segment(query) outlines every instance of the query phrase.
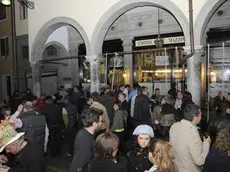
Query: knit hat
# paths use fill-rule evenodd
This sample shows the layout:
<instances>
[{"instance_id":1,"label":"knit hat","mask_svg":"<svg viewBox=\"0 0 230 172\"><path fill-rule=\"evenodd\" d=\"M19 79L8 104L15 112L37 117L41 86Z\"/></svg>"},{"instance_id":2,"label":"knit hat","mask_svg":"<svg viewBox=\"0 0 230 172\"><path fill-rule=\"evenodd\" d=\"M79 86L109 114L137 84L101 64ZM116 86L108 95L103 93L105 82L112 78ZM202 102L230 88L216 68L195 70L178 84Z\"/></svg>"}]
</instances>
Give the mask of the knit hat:
<instances>
[{"instance_id":1,"label":"knit hat","mask_svg":"<svg viewBox=\"0 0 230 172\"><path fill-rule=\"evenodd\" d=\"M26 133L17 133L14 129L12 125L10 124L8 120L3 120L2 122L1 120L0 127L0 152L2 152L6 146L12 143L17 140L25 134Z\"/></svg>"},{"instance_id":2,"label":"knit hat","mask_svg":"<svg viewBox=\"0 0 230 172\"><path fill-rule=\"evenodd\" d=\"M136 128L133 133L133 135L139 136L137 135L143 134L148 135L153 138L154 136L154 132L152 128L153 127L151 127L148 125L140 125L137 127Z\"/></svg>"}]
</instances>

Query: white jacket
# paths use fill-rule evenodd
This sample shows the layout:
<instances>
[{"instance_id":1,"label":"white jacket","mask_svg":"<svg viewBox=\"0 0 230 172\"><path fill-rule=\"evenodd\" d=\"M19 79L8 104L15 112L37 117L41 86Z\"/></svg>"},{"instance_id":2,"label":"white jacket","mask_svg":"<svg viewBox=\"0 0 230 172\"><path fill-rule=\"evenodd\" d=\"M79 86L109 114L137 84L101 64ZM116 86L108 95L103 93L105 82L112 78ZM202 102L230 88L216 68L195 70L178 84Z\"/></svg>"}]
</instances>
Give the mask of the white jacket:
<instances>
[{"instance_id":1,"label":"white jacket","mask_svg":"<svg viewBox=\"0 0 230 172\"><path fill-rule=\"evenodd\" d=\"M206 140L203 143L202 141L199 134L197 127L194 125L189 121L185 120L181 120L181 121L174 124L172 126L170 130L170 142L174 151L175 161L176 166L179 172L201 172L201 168L204 164L207 155L209 151L210 145Z\"/></svg>"}]
</instances>

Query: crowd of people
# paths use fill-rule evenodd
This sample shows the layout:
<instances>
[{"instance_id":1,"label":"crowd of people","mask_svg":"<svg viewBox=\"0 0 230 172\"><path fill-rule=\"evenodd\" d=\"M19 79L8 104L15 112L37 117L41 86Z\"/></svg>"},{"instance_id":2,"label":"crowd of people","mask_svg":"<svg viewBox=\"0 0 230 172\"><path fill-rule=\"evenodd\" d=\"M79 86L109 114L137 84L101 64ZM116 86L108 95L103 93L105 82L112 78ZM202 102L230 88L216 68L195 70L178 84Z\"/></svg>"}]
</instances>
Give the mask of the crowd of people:
<instances>
[{"instance_id":1,"label":"crowd of people","mask_svg":"<svg viewBox=\"0 0 230 172\"><path fill-rule=\"evenodd\" d=\"M61 86L57 93L51 96L43 94L38 98L32 94L30 90L20 95L17 91L12 95L8 102L0 101L0 117L1 121L0 126L0 172L45 172L44 156L57 157L62 153L62 145L67 144L69 149L68 156L72 157L72 162L69 168L69 172L102 172L100 171L116 172L230 172L230 92L224 100L219 94L215 99L215 106L213 115L208 124L208 128L201 131L199 126L202 118L201 108L193 103L192 96L188 91L182 92L176 89L176 85L173 84L167 95L161 95L160 89L156 88L154 95L149 95L147 87L141 87L137 82L131 91L130 85L122 85L118 88L112 91L109 87L103 88L101 93L94 92L89 96L77 86L67 91Z\"/></svg>"}]
</instances>

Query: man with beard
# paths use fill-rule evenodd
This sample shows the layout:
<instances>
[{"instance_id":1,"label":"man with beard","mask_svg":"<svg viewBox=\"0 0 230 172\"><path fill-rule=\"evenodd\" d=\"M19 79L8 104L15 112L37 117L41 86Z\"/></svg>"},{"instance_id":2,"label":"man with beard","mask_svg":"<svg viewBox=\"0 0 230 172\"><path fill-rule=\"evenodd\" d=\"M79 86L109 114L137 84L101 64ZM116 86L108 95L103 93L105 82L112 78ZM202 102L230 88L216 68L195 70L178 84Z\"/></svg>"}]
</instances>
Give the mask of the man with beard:
<instances>
[{"instance_id":1,"label":"man with beard","mask_svg":"<svg viewBox=\"0 0 230 172\"><path fill-rule=\"evenodd\" d=\"M81 171L83 166L89 161L91 156L94 149L95 143L94 136L95 132L101 129L102 121L102 117L103 111L95 108L90 108L84 111L83 112L81 117L84 127L84 128L78 132L77 136L76 134L74 149L74 156L71 167L70 172L74 172Z\"/></svg>"}]
</instances>

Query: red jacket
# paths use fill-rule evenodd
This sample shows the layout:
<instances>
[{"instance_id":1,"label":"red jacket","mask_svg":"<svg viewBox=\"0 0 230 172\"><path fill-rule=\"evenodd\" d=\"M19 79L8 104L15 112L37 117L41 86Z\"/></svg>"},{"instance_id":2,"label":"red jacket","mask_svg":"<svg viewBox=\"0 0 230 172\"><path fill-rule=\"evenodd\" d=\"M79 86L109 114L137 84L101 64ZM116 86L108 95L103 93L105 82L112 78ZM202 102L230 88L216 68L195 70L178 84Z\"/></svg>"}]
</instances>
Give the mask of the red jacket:
<instances>
[{"instance_id":1,"label":"red jacket","mask_svg":"<svg viewBox=\"0 0 230 172\"><path fill-rule=\"evenodd\" d=\"M46 105L46 101L40 98L39 99L37 104L37 108L38 112L41 112L44 108Z\"/></svg>"}]
</instances>

